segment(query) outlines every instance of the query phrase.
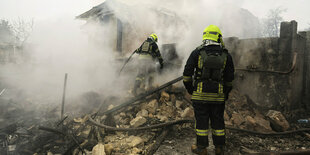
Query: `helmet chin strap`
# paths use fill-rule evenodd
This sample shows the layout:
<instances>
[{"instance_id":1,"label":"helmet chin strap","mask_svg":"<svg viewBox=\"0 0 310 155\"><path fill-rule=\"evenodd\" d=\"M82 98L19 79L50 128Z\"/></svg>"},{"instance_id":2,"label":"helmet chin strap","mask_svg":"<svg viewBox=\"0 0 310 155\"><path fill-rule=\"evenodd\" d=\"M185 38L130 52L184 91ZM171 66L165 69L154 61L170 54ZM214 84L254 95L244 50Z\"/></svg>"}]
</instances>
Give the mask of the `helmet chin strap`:
<instances>
[{"instance_id":1,"label":"helmet chin strap","mask_svg":"<svg viewBox=\"0 0 310 155\"><path fill-rule=\"evenodd\" d=\"M203 40L203 42L204 46L213 45L221 45L221 43L216 42L212 40Z\"/></svg>"}]
</instances>

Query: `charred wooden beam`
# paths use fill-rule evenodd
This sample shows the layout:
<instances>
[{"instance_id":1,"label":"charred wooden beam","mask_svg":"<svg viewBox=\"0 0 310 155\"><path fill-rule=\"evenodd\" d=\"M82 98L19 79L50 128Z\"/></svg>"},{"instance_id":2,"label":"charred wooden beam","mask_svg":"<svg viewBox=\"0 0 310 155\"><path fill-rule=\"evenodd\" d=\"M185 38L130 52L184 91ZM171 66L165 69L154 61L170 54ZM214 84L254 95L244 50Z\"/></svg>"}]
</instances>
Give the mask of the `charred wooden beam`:
<instances>
[{"instance_id":1,"label":"charred wooden beam","mask_svg":"<svg viewBox=\"0 0 310 155\"><path fill-rule=\"evenodd\" d=\"M42 130L54 133L63 135L67 135L65 133L59 130L47 127L39 126L38 129L41 130Z\"/></svg>"},{"instance_id":2,"label":"charred wooden beam","mask_svg":"<svg viewBox=\"0 0 310 155\"><path fill-rule=\"evenodd\" d=\"M143 153L146 155L151 155L155 153L158 149L163 141L164 141L170 130L169 126L168 128L164 128L161 133L156 139L154 144Z\"/></svg>"},{"instance_id":3,"label":"charred wooden beam","mask_svg":"<svg viewBox=\"0 0 310 155\"><path fill-rule=\"evenodd\" d=\"M114 112L123 108L130 105L130 104L135 103L135 102L141 100L146 98L144 97L146 97L155 93L175 83L182 80L184 78L181 76L177 78L166 83L155 89L148 91L147 92L136 97L117 106L111 109L104 112L103 115L112 113L113 112Z\"/></svg>"},{"instance_id":4,"label":"charred wooden beam","mask_svg":"<svg viewBox=\"0 0 310 155\"><path fill-rule=\"evenodd\" d=\"M66 131L67 129L68 133L65 133L59 130L47 127L39 126L39 129L42 130L54 133L60 134L64 136L68 136L72 139L76 146L77 145L79 147L80 151L82 151L84 154L85 152L81 146L78 140L76 139L74 134L72 133L74 132L69 131L69 130L66 126Z\"/></svg>"},{"instance_id":5,"label":"charred wooden beam","mask_svg":"<svg viewBox=\"0 0 310 155\"><path fill-rule=\"evenodd\" d=\"M65 100L66 91L67 77L67 73L65 73L64 83L63 92L62 102L61 111L61 119L63 119L64 110Z\"/></svg>"},{"instance_id":6,"label":"charred wooden beam","mask_svg":"<svg viewBox=\"0 0 310 155\"><path fill-rule=\"evenodd\" d=\"M69 116L66 116L60 120L57 124L57 127L63 123L68 117Z\"/></svg>"},{"instance_id":7,"label":"charred wooden beam","mask_svg":"<svg viewBox=\"0 0 310 155\"><path fill-rule=\"evenodd\" d=\"M106 100L105 100L102 102L101 103L97 111L90 116L94 119L99 113L102 109L104 104L106 103Z\"/></svg>"}]
</instances>

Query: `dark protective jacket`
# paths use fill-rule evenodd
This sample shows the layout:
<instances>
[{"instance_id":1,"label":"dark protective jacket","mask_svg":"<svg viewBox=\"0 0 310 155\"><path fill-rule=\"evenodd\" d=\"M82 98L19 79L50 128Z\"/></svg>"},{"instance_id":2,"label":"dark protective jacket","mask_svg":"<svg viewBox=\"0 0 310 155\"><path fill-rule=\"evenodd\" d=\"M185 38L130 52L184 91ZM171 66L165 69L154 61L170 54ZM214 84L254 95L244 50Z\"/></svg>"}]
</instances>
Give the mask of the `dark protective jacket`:
<instances>
[{"instance_id":1,"label":"dark protective jacket","mask_svg":"<svg viewBox=\"0 0 310 155\"><path fill-rule=\"evenodd\" d=\"M206 45L201 45L194 50L189 57L186 63L183 74L183 82L187 90L192 96L192 100L202 101L219 102L224 102L228 97L228 95L232 88L232 82L234 78L234 66L233 61L231 56L226 49L222 49L222 47L218 45L212 45L204 46ZM215 81L208 79L204 79L202 75L203 73L205 74L207 69L203 69L207 67L205 66L202 54L203 50L207 54L220 53L223 57L224 62L223 63L223 67L221 70L221 79ZM212 74L214 72L209 70L208 74Z\"/></svg>"},{"instance_id":2,"label":"dark protective jacket","mask_svg":"<svg viewBox=\"0 0 310 155\"><path fill-rule=\"evenodd\" d=\"M148 39L144 41L141 46L137 49L136 50L135 52L140 55L139 59L140 58L144 59L145 58L148 59L146 58L150 58L154 59L157 58L161 66L163 65L163 57L162 59L161 54L157 45L156 42L149 38L146 38Z\"/></svg>"}]
</instances>

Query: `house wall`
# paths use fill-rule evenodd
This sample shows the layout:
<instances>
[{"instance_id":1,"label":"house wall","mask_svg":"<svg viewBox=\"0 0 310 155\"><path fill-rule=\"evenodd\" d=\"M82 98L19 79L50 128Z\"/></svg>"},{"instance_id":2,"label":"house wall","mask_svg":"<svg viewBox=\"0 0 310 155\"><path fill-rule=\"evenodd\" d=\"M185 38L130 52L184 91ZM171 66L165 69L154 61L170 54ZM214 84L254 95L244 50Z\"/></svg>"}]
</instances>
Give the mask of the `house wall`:
<instances>
[{"instance_id":1,"label":"house wall","mask_svg":"<svg viewBox=\"0 0 310 155\"><path fill-rule=\"evenodd\" d=\"M131 53L139 47L142 43L148 36L152 31L147 29L139 30L139 32L137 28L134 27L136 26L129 23L124 23L123 21L123 27L122 44L122 53L126 55L126 54Z\"/></svg>"},{"instance_id":2,"label":"house wall","mask_svg":"<svg viewBox=\"0 0 310 155\"><path fill-rule=\"evenodd\" d=\"M303 107L302 99L309 88L309 84L305 86L306 75L309 76L309 69L304 70L306 62L309 67L309 62L305 58L305 50L309 43L306 38L299 34L297 34L297 22L292 21L290 22L282 22L281 24L280 37L270 38L247 39L229 38L225 38L225 43L226 47L230 52L232 54L236 69L234 87L244 94L246 94L254 103L263 108L283 110L288 110ZM292 68L294 57L294 53L297 53L295 69L291 72L287 72Z\"/></svg>"},{"instance_id":3,"label":"house wall","mask_svg":"<svg viewBox=\"0 0 310 155\"><path fill-rule=\"evenodd\" d=\"M305 51L304 62L305 60L304 67L304 77L305 79L303 84L304 86L304 93L303 102L306 108L309 109L310 109L310 31L306 31L308 32L300 32L300 34L304 39L306 44Z\"/></svg>"},{"instance_id":4,"label":"house wall","mask_svg":"<svg viewBox=\"0 0 310 155\"><path fill-rule=\"evenodd\" d=\"M83 27L83 29L87 30L88 36L89 41L90 39L90 43L94 44L99 47L103 49L112 49L113 51L117 51L117 41L118 31L117 20L113 14L107 14L109 15L102 16L95 18L89 18L86 23Z\"/></svg>"}]
</instances>

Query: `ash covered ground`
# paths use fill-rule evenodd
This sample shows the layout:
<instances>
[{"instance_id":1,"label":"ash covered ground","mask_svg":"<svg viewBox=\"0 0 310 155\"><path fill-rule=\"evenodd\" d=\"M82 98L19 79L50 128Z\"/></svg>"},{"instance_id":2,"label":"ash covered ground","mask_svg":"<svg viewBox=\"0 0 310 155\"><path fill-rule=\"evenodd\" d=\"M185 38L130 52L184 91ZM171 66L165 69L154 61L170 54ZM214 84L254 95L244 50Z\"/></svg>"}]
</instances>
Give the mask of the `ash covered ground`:
<instances>
[{"instance_id":1,"label":"ash covered ground","mask_svg":"<svg viewBox=\"0 0 310 155\"><path fill-rule=\"evenodd\" d=\"M110 114L104 115L105 111L115 108L117 104L123 103L132 98L131 94L121 100L115 97L107 97L95 92L88 92L73 100L75 107L80 107L81 111L74 111L70 110L66 113L67 117L61 121L59 117L60 113L60 109L59 105L38 107L35 100L27 98L17 100L13 98L2 98L0 106L1 111L0 128L0 154L100 154L101 151L107 154L154 154L158 155L169 154L191 154L190 150L190 146L195 143L195 135L193 123L182 123L144 130L122 131L114 131L99 127L90 122L89 117L101 124L107 125L116 129L122 128L127 129L131 128L150 127L157 124L163 124L178 120L194 120L194 115L189 96L181 85L175 85L167 88ZM310 149L310 136L309 131L277 135L265 135L249 133L244 131L232 130L228 128L243 129L247 131L252 131L260 133L275 133L291 131L310 127L307 123L301 124L296 121L301 118L309 118L309 114L302 110L281 113L275 110L258 108L249 98L241 94L237 90L233 90L226 104L225 116L226 132L226 151L230 154L242 154L259 152L282 151L300 151ZM214 147L211 142L208 153L212 154ZM65 109L73 109L73 105L69 102ZM208 137L212 141L211 136Z\"/></svg>"}]
</instances>

